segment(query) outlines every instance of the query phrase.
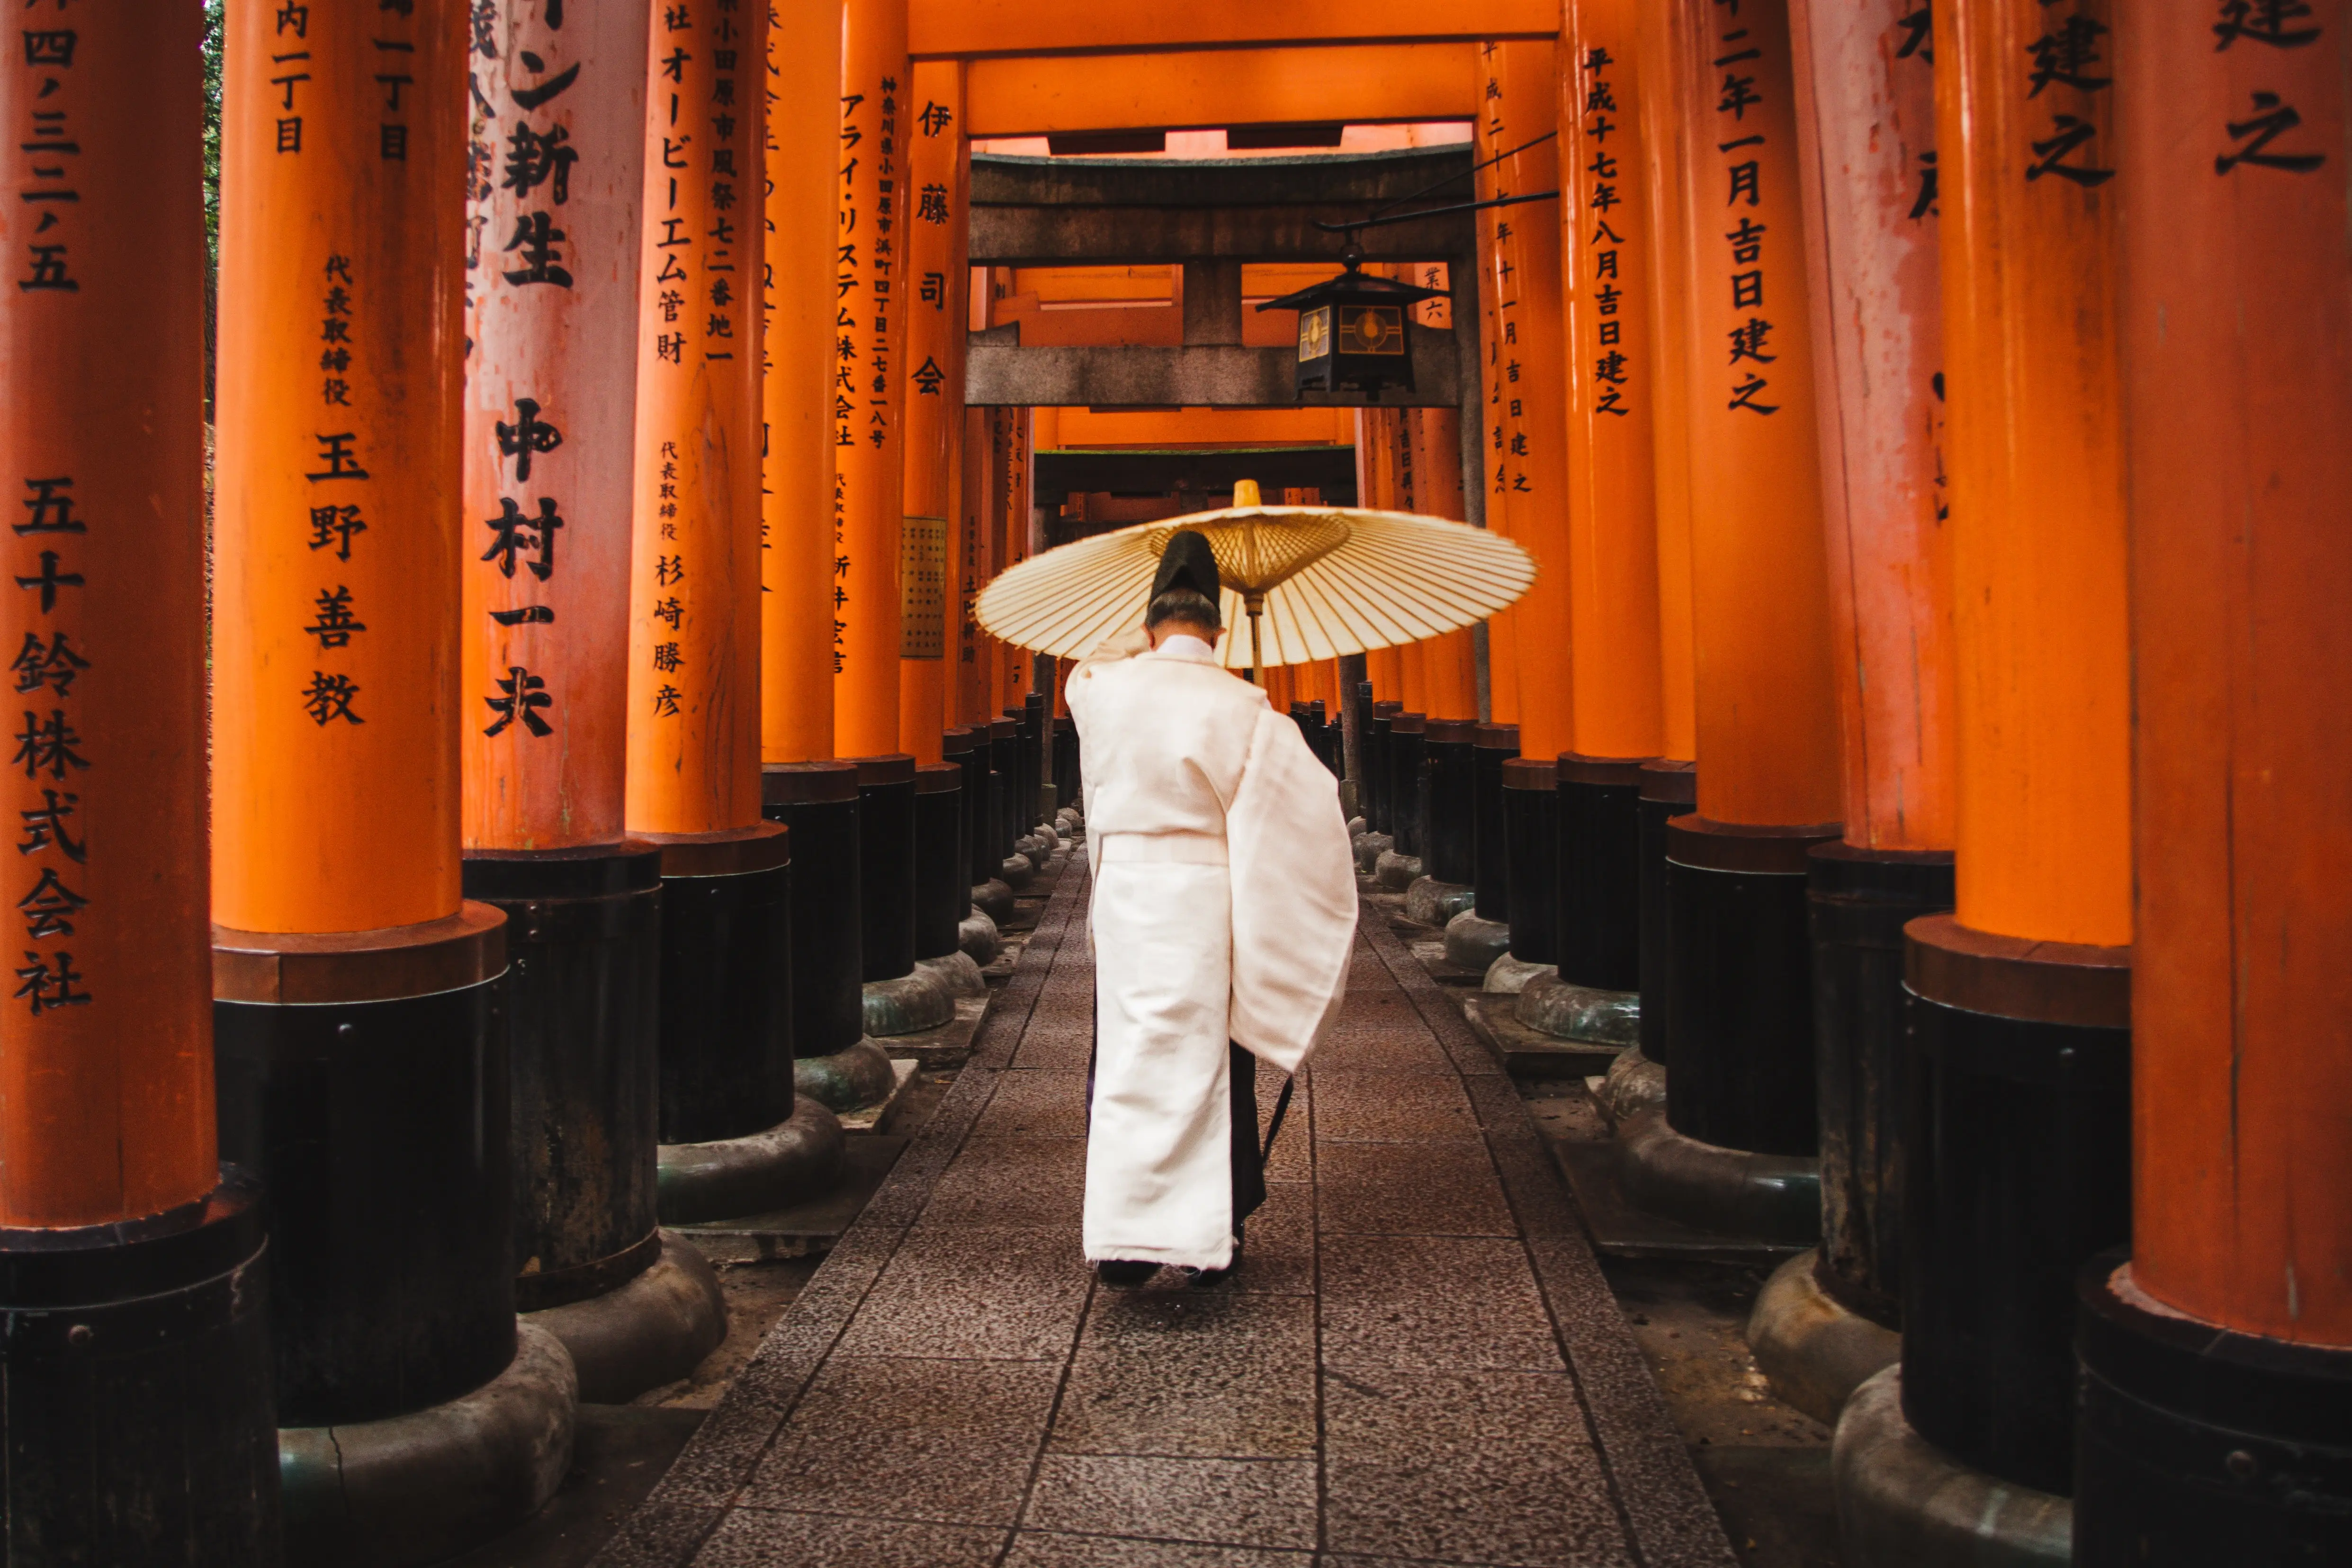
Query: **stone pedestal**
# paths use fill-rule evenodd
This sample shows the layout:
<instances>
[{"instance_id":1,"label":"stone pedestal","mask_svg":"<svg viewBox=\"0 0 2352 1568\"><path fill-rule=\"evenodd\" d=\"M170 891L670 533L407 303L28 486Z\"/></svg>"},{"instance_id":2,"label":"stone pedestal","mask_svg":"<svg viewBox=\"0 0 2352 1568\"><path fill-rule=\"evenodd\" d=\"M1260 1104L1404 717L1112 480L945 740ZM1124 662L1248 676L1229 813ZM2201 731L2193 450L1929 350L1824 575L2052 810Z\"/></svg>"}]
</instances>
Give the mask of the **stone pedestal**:
<instances>
[{"instance_id":1,"label":"stone pedestal","mask_svg":"<svg viewBox=\"0 0 2352 1568\"><path fill-rule=\"evenodd\" d=\"M1905 1418L1901 1368L1890 1366L1864 1382L1849 1400L1838 1423L1832 1459L1844 1559L1853 1568L2064 1568L2070 1563L2073 1507L2067 1499L2003 1479L1963 1463L1924 1438Z\"/></svg>"}]
</instances>

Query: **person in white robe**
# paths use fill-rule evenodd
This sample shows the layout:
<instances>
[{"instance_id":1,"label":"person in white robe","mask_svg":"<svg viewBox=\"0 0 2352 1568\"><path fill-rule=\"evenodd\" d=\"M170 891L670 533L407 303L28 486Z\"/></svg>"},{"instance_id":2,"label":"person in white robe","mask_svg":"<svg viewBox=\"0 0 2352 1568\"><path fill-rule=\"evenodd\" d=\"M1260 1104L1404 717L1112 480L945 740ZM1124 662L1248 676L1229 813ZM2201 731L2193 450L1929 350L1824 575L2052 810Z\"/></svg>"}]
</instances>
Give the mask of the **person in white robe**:
<instances>
[{"instance_id":1,"label":"person in white robe","mask_svg":"<svg viewBox=\"0 0 2352 1568\"><path fill-rule=\"evenodd\" d=\"M1066 685L1079 737L1093 892L1089 926L1097 973L1097 1032L1083 1225L1084 1253L1108 1284L1139 1284L1165 1264L1193 1270L1195 1282L1214 1282L1234 1264L1246 1210L1262 1197L1252 1058L1295 1073L1339 1011L1356 929L1357 893L1351 850L1334 781L1287 716L1275 714L1262 690L1218 664L1218 575L1206 538L1183 529L1168 545L1146 613L1144 643L1108 647L1081 663Z\"/></svg>"}]
</instances>

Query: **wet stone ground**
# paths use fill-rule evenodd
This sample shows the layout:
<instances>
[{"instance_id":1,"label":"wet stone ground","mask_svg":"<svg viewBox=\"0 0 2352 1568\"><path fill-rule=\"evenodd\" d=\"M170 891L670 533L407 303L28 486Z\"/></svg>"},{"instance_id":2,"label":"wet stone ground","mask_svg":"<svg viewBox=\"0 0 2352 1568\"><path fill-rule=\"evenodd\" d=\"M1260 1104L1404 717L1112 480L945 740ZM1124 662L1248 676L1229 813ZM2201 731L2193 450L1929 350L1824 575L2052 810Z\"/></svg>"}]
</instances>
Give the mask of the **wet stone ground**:
<instances>
[{"instance_id":1,"label":"wet stone ground","mask_svg":"<svg viewBox=\"0 0 2352 1568\"><path fill-rule=\"evenodd\" d=\"M1377 1568L1383 1564L1835 1564L1825 1429L1770 1398L1740 1336L1762 1270L1718 1264L1595 1258L1546 1142L1559 1122L1590 1113L1573 1082L1514 1082L1465 1024L1455 996L1410 950L1415 933L1369 895L1346 1013L1301 1082L1241 1269L1217 1291L1096 1287L1076 1248L1092 967L1083 941L1085 879L1055 866L1024 902L1034 923L961 1070L923 1073L898 1131L913 1138L888 1181L830 1256L723 1267L733 1324L729 1340L690 1378L623 1407L584 1407L572 1481L533 1526L460 1561L473 1568L1009 1563L1015 1568Z\"/></svg>"}]
</instances>

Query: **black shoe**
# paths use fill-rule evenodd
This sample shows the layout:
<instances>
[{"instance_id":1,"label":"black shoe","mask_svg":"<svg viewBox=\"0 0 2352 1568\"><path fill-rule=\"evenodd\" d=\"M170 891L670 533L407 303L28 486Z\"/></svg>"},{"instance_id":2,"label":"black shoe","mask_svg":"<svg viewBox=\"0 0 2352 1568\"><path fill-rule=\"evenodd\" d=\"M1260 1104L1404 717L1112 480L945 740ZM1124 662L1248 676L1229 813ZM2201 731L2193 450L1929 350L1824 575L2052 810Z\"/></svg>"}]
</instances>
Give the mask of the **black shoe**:
<instances>
[{"instance_id":1,"label":"black shoe","mask_svg":"<svg viewBox=\"0 0 2352 1568\"><path fill-rule=\"evenodd\" d=\"M1234 1231L1234 1244L1232 1257L1227 1266L1218 1269L1186 1269L1186 1288L1196 1289L1213 1289L1223 1283L1240 1264L1243 1251L1243 1239L1241 1227L1237 1225Z\"/></svg>"},{"instance_id":2,"label":"black shoe","mask_svg":"<svg viewBox=\"0 0 2352 1568\"><path fill-rule=\"evenodd\" d=\"M1145 1284L1159 1271L1160 1264L1144 1260L1105 1260L1097 1261L1094 1266L1098 1281L1108 1288L1132 1289Z\"/></svg>"}]
</instances>

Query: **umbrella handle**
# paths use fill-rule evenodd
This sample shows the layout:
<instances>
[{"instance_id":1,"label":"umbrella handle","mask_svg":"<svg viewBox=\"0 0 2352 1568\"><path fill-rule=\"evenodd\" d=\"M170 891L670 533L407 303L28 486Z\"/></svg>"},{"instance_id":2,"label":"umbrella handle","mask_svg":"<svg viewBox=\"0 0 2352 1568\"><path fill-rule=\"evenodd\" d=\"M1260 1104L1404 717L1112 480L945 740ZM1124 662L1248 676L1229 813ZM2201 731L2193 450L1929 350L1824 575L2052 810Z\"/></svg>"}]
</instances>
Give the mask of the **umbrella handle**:
<instances>
[{"instance_id":1,"label":"umbrella handle","mask_svg":"<svg viewBox=\"0 0 2352 1568\"><path fill-rule=\"evenodd\" d=\"M1254 685L1263 685L1260 664L1261 652L1259 634L1259 624L1263 603L1263 595L1253 594L1244 596L1245 611L1249 621L1252 661L1251 665L1251 680Z\"/></svg>"}]
</instances>

